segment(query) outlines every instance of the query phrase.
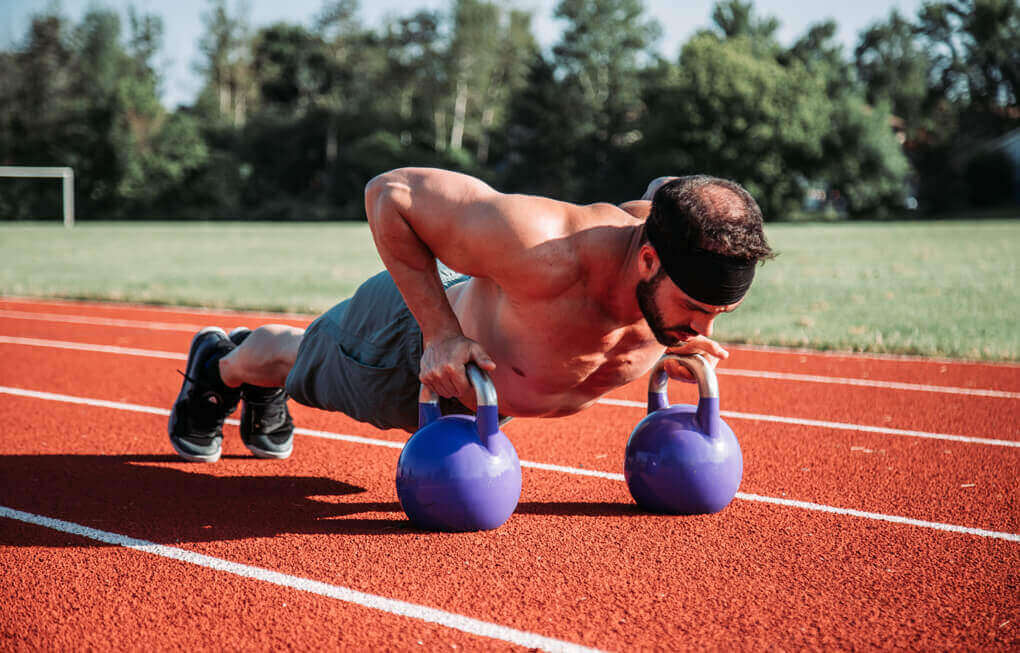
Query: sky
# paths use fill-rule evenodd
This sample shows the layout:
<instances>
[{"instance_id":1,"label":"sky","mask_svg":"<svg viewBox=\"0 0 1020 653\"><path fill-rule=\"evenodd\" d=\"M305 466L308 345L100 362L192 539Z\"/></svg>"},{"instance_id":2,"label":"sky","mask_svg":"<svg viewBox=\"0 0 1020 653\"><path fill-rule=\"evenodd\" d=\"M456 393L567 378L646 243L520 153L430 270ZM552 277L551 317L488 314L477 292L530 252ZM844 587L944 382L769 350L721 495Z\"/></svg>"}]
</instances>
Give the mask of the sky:
<instances>
[{"instance_id":1,"label":"sky","mask_svg":"<svg viewBox=\"0 0 1020 653\"><path fill-rule=\"evenodd\" d=\"M0 48L7 49L17 46L25 34L32 14L57 6L73 21L77 22L89 7L100 6L116 9L126 18L128 7L132 5L146 13L159 14L164 20L164 47L159 59L164 75L162 99L168 107L191 103L199 90L200 82L193 69L198 56L197 42L203 30L201 16L208 6L208 0L0 0ZM838 37L848 54L852 52L858 33L872 23L884 19L893 7L908 16L914 16L923 0L755 0L757 14L776 16L781 22L779 37L784 44L790 44L811 25L829 18L835 19L839 27ZM644 0L647 14L656 18L663 26L663 35L658 44L659 53L674 59L682 45L695 30L709 26L714 0ZM250 25L254 28L280 21L309 25L322 6L323 0L248 0ZM363 22L372 27L380 26L387 16L406 15L423 8L443 10L450 5L450 0L362 0L360 15ZM533 30L541 46L549 49L558 39L563 26L552 17L557 0L508 0L502 4L533 11ZM228 6L235 7L237 0L228 0Z\"/></svg>"}]
</instances>

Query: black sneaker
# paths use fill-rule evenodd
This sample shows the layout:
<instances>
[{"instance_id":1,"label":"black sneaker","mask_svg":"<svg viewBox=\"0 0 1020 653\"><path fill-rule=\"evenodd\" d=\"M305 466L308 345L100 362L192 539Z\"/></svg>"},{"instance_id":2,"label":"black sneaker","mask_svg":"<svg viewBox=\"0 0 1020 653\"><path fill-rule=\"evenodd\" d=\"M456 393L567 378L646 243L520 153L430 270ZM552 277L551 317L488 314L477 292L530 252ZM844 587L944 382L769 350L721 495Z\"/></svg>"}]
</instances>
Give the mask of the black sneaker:
<instances>
[{"instance_id":1,"label":"black sneaker","mask_svg":"<svg viewBox=\"0 0 1020 653\"><path fill-rule=\"evenodd\" d=\"M293 448L293 423L287 407L288 396L283 388L269 388L243 384L241 396L243 400L240 427L242 441L252 454L259 458L274 459L286 459L291 455ZM229 338L235 345L239 345L250 335L250 330L244 327L238 327L231 331Z\"/></svg>"},{"instance_id":2,"label":"black sneaker","mask_svg":"<svg viewBox=\"0 0 1020 653\"><path fill-rule=\"evenodd\" d=\"M220 458L222 447L222 426L227 416L235 410L240 398L240 390L228 388L207 370L210 360L220 358L234 348L226 333L218 327L206 327L194 336L190 349L182 388L171 411L168 428L171 443L175 451L184 459L196 462L215 462Z\"/></svg>"}]
</instances>

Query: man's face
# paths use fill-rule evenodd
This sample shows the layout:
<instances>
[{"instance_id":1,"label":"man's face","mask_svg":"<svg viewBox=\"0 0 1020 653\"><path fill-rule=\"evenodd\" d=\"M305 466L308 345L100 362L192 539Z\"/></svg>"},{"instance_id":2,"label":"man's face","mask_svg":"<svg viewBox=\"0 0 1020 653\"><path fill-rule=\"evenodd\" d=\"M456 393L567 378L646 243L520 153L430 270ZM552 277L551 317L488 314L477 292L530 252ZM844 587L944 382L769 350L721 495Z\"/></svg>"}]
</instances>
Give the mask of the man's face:
<instances>
[{"instance_id":1,"label":"man's face","mask_svg":"<svg viewBox=\"0 0 1020 653\"><path fill-rule=\"evenodd\" d=\"M657 341L665 347L675 347L690 339L699 335L711 337L713 321L721 313L732 312L741 302L726 306L712 306L698 302L679 289L666 275L664 270L660 269L649 281L640 280L636 289L636 298L643 315Z\"/></svg>"}]
</instances>

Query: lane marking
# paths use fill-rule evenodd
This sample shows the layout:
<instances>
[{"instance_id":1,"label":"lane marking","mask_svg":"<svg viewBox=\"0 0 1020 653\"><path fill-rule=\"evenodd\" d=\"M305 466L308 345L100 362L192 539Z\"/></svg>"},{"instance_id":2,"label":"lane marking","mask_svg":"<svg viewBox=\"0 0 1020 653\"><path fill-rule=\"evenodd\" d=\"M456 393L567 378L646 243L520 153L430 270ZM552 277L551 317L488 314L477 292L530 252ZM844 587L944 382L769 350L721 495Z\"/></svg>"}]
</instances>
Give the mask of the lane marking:
<instances>
[{"instance_id":1,"label":"lane marking","mask_svg":"<svg viewBox=\"0 0 1020 653\"><path fill-rule=\"evenodd\" d=\"M867 379L741 369L719 368L716 374L758 378L847 385L917 391L1014 399L1020 399L1020 392L1004 391L998 390L900 382ZM0 318L20 319L142 329L184 332L194 333L206 325L155 322L110 318L99 318L75 315L25 312L0 309ZM236 315L235 320L244 321L245 315ZM44 346L43 339L36 346ZM157 355L167 353L157 351Z\"/></svg>"},{"instance_id":2,"label":"lane marking","mask_svg":"<svg viewBox=\"0 0 1020 653\"><path fill-rule=\"evenodd\" d=\"M0 344L10 344L27 346L44 347L126 355L177 360L187 360L187 355L183 353L131 348L116 346L102 345L65 341L18 337L6 336L0 336Z\"/></svg>"},{"instance_id":3,"label":"lane marking","mask_svg":"<svg viewBox=\"0 0 1020 653\"><path fill-rule=\"evenodd\" d=\"M317 314L252 310L223 308L210 308L181 305L133 303L128 301L104 300L97 301L53 298L42 300L36 297L25 297L13 295L0 296L0 302L7 303L32 304L39 307L58 306L71 306L86 310L97 307L118 309L135 310L158 313L181 314L197 316L224 316L250 318L263 318L271 319L279 317L287 319L311 321Z\"/></svg>"},{"instance_id":4,"label":"lane marking","mask_svg":"<svg viewBox=\"0 0 1020 653\"><path fill-rule=\"evenodd\" d=\"M1013 392L994 390L885 381L844 377L835 377L739 369L717 368L715 373L722 375L807 382L836 384L869 387L975 396L1015 399L1020 399L1020 392Z\"/></svg>"},{"instance_id":5,"label":"lane marking","mask_svg":"<svg viewBox=\"0 0 1020 653\"><path fill-rule=\"evenodd\" d=\"M889 362L966 365L983 365L1001 368L1020 368L1020 364L1004 361L930 357L917 354L887 354L863 352L823 350L806 349L801 347L786 347L775 345L756 345L733 343L725 347L751 352L770 353L804 356L815 356L823 358L836 358L865 359Z\"/></svg>"},{"instance_id":6,"label":"lane marking","mask_svg":"<svg viewBox=\"0 0 1020 653\"><path fill-rule=\"evenodd\" d=\"M169 331L189 332L194 333L205 326L188 324L156 322L109 318L98 318L82 316L59 314L24 312L0 309L0 317L5 318L65 323L84 324L88 325Z\"/></svg>"},{"instance_id":7,"label":"lane marking","mask_svg":"<svg viewBox=\"0 0 1020 653\"><path fill-rule=\"evenodd\" d=\"M799 508L816 511L870 519L970 535L1016 542L1020 542L1020 534L1005 533L950 524L920 520L899 516L835 507L809 502L737 492L737 496L745 500Z\"/></svg>"},{"instance_id":8,"label":"lane marking","mask_svg":"<svg viewBox=\"0 0 1020 653\"><path fill-rule=\"evenodd\" d=\"M189 314L197 316L213 316L236 317L240 319L272 319L277 318L311 322L317 314L265 312L223 308L219 309L184 306L162 306L150 304L102 300L98 302L53 298L44 299L12 295L0 296L0 301L24 304L34 304L41 307L55 305L87 308L100 304L106 307L121 307L129 309L171 313ZM789 346L730 343L728 347L742 351L829 358L869 359L892 362L962 365L981 365L1020 369L1020 364L1004 361L942 358L908 354L887 354L868 352L818 350Z\"/></svg>"},{"instance_id":9,"label":"lane marking","mask_svg":"<svg viewBox=\"0 0 1020 653\"><path fill-rule=\"evenodd\" d=\"M735 497L742 500L759 502L856 517L897 523L938 530L1020 542L1020 535L897 516L795 500L738 492ZM133 404L92 399L67 395L0 386L0 393L77 404L162 415L169 415L170 410ZM343 434L300 428L295 428L295 434L396 449L401 449L404 443L376 438ZM521 466L579 476L595 477L616 481L626 481L623 474L577 468L553 464L521 460ZM238 425L238 420L228 418L227 423Z\"/></svg>"},{"instance_id":10,"label":"lane marking","mask_svg":"<svg viewBox=\"0 0 1020 653\"><path fill-rule=\"evenodd\" d=\"M183 549L93 528L79 524L26 512L0 505L0 517L11 519L87 538L92 540L239 576L326 597L391 614L436 624L467 633L531 648L549 651L575 653L597 651L580 645L422 605L381 596L250 565L235 562Z\"/></svg>"},{"instance_id":11,"label":"lane marking","mask_svg":"<svg viewBox=\"0 0 1020 653\"><path fill-rule=\"evenodd\" d=\"M730 411L721 411L722 416L727 418L799 425L840 430L847 430L882 434L997 446L1020 447L1020 441L1013 441L938 433L819 420ZM178 360L186 360L186 354L154 350L149 350L63 341L46 340L4 336L0 336L0 344L10 344L59 348L94 352ZM642 402L609 398L602 398L596 402L605 405L640 408L644 410L648 406Z\"/></svg>"},{"instance_id":12,"label":"lane marking","mask_svg":"<svg viewBox=\"0 0 1020 653\"><path fill-rule=\"evenodd\" d=\"M843 430L877 433L888 435L893 435L997 446L1012 447L1020 447L1020 441L1015 441L965 436L855 424L750 413L722 410L719 414L728 418L788 424ZM601 398L596 403L606 405L647 409L647 404L643 402L606 398Z\"/></svg>"},{"instance_id":13,"label":"lane marking","mask_svg":"<svg viewBox=\"0 0 1020 653\"><path fill-rule=\"evenodd\" d=\"M758 414L733 411L720 411L724 417L834 429L877 433L891 435L932 439L997 446L1020 447L1020 441L1013 441L874 426L790 417ZM93 352L177 360L186 360L186 355L182 353L63 341L4 336L0 336L0 344L9 344L67 349ZM615 406L646 408L646 404L638 401L607 398L601 398L596 403ZM995 391L960 388L955 390L959 390L974 394L982 393L986 396L1004 396L1020 398L1020 393L1008 393ZM758 374L772 374L742 370L735 372ZM830 377L816 377L825 382ZM851 378L843 381L856 381ZM913 387L904 389L920 389Z\"/></svg>"}]
</instances>

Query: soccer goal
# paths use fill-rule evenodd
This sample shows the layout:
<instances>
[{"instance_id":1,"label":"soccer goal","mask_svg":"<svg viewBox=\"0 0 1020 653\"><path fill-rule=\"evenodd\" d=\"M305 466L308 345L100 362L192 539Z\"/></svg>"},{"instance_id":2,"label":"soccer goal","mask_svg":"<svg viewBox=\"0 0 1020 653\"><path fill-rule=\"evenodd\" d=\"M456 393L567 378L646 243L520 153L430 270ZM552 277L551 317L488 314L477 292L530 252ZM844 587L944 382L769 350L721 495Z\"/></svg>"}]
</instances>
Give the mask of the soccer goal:
<instances>
[{"instance_id":1,"label":"soccer goal","mask_svg":"<svg viewBox=\"0 0 1020 653\"><path fill-rule=\"evenodd\" d=\"M63 210L63 219L65 227L72 228L75 220L74 209L74 173L71 167L8 166L7 166L0 166L0 177L31 178L62 178Z\"/></svg>"}]
</instances>

